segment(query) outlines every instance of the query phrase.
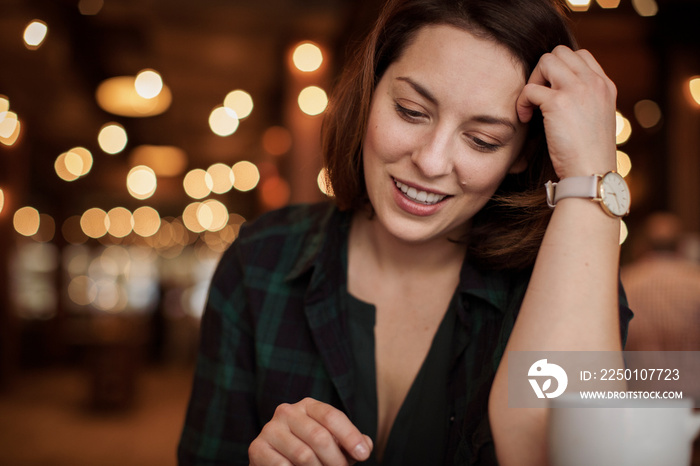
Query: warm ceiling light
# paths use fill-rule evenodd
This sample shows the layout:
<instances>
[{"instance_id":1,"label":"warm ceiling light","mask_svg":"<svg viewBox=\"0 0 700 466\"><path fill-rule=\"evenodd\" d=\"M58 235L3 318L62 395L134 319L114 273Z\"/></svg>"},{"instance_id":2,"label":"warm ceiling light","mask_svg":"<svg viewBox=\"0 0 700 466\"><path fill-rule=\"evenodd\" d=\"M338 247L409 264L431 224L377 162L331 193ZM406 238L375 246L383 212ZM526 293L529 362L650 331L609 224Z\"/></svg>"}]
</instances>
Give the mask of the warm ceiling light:
<instances>
[{"instance_id":1,"label":"warm ceiling light","mask_svg":"<svg viewBox=\"0 0 700 466\"><path fill-rule=\"evenodd\" d=\"M195 199L201 199L207 196L211 193L213 186L213 181L210 174L202 169L194 169L187 173L183 181L183 186L187 195Z\"/></svg>"},{"instance_id":2,"label":"warm ceiling light","mask_svg":"<svg viewBox=\"0 0 700 466\"><path fill-rule=\"evenodd\" d=\"M632 5L636 12L641 16L646 17L655 16L658 12L658 5L655 0L632 0Z\"/></svg>"},{"instance_id":3,"label":"warm ceiling light","mask_svg":"<svg viewBox=\"0 0 700 466\"><path fill-rule=\"evenodd\" d=\"M250 94L242 90L235 90L229 93L228 93L224 100L224 107L228 108L234 111L238 119L241 120L249 116L254 108L254 104Z\"/></svg>"},{"instance_id":4,"label":"warm ceiling light","mask_svg":"<svg viewBox=\"0 0 700 466\"><path fill-rule=\"evenodd\" d=\"M128 139L125 129L119 123L108 123L102 127L98 135L98 142L101 149L108 154L116 154L122 151L126 146Z\"/></svg>"},{"instance_id":5,"label":"warm ceiling light","mask_svg":"<svg viewBox=\"0 0 700 466\"><path fill-rule=\"evenodd\" d=\"M319 47L315 44L311 42L303 42L296 47L292 57L295 67L301 71L306 72L311 72L317 70L321 65L323 61L323 55Z\"/></svg>"},{"instance_id":6,"label":"warm ceiling light","mask_svg":"<svg viewBox=\"0 0 700 466\"><path fill-rule=\"evenodd\" d=\"M132 76L118 76L103 81L98 87L96 94L96 98L99 105L103 110L116 115L131 117L145 117L158 115L166 111L169 107L172 101L172 95L170 90L167 85L163 84L162 89L154 98L144 98L137 92L135 83L136 78Z\"/></svg>"},{"instance_id":7,"label":"warm ceiling light","mask_svg":"<svg viewBox=\"0 0 700 466\"><path fill-rule=\"evenodd\" d=\"M688 88L690 92L692 98L696 104L700 105L700 76L695 76L689 80L688 84Z\"/></svg>"},{"instance_id":8,"label":"warm ceiling light","mask_svg":"<svg viewBox=\"0 0 700 466\"><path fill-rule=\"evenodd\" d=\"M136 91L138 95L146 99L151 99L159 95L163 88L163 81L159 73L151 69L144 69L137 74L135 78L134 85Z\"/></svg>"},{"instance_id":9,"label":"warm ceiling light","mask_svg":"<svg viewBox=\"0 0 700 466\"><path fill-rule=\"evenodd\" d=\"M243 192L252 190L256 187L260 179L260 175L258 169L253 163L246 161L240 161L233 165L232 170L234 174L234 188Z\"/></svg>"},{"instance_id":10,"label":"warm ceiling light","mask_svg":"<svg viewBox=\"0 0 700 466\"><path fill-rule=\"evenodd\" d=\"M597 0L597 2L601 8L607 9L611 9L616 8L620 5L620 0Z\"/></svg>"},{"instance_id":11,"label":"warm ceiling light","mask_svg":"<svg viewBox=\"0 0 700 466\"><path fill-rule=\"evenodd\" d=\"M630 121L626 118L619 112L616 112L616 143L619 145L626 143L629 139L631 135L632 130Z\"/></svg>"},{"instance_id":12,"label":"warm ceiling light","mask_svg":"<svg viewBox=\"0 0 700 466\"><path fill-rule=\"evenodd\" d=\"M239 120L235 111L227 107L219 106L212 111L209 118L209 125L211 129L216 135L224 137L233 134L237 129L239 125Z\"/></svg>"},{"instance_id":13,"label":"warm ceiling light","mask_svg":"<svg viewBox=\"0 0 700 466\"><path fill-rule=\"evenodd\" d=\"M40 214L34 207L22 207L15 212L13 219L13 224L16 232L24 236L31 236L37 233L40 223Z\"/></svg>"},{"instance_id":14,"label":"warm ceiling light","mask_svg":"<svg viewBox=\"0 0 700 466\"><path fill-rule=\"evenodd\" d=\"M183 173L187 165L187 155L182 149L172 146L148 145L141 145L134 148L130 154L129 161L131 166L145 165L153 169L157 176L162 177L171 177L179 175Z\"/></svg>"},{"instance_id":15,"label":"warm ceiling light","mask_svg":"<svg viewBox=\"0 0 700 466\"><path fill-rule=\"evenodd\" d=\"M24 32L24 39L25 45L28 49L33 50L38 49L43 42L47 34L48 30L46 23L40 20L34 20L28 24Z\"/></svg>"},{"instance_id":16,"label":"warm ceiling light","mask_svg":"<svg viewBox=\"0 0 700 466\"><path fill-rule=\"evenodd\" d=\"M301 91L298 97L298 105L303 112L311 116L319 115L324 112L328 104L328 99L325 91L317 86L309 86Z\"/></svg>"},{"instance_id":17,"label":"warm ceiling light","mask_svg":"<svg viewBox=\"0 0 700 466\"><path fill-rule=\"evenodd\" d=\"M131 169L127 177L127 188L129 192L134 198L142 200L150 197L155 193L157 186L157 178L155 172L149 167L143 165L139 165Z\"/></svg>"}]
</instances>

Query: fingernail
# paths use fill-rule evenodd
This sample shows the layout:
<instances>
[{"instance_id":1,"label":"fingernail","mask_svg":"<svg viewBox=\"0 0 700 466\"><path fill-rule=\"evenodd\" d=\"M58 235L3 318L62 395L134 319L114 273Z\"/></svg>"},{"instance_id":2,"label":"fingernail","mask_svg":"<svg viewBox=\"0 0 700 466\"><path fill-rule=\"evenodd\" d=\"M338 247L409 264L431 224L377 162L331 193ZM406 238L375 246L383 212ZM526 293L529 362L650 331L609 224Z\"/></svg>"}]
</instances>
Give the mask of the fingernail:
<instances>
[{"instance_id":1,"label":"fingernail","mask_svg":"<svg viewBox=\"0 0 700 466\"><path fill-rule=\"evenodd\" d=\"M353 452L353 456L359 460L363 460L369 457L369 452L367 448L364 444L365 443L360 443L355 447Z\"/></svg>"}]
</instances>

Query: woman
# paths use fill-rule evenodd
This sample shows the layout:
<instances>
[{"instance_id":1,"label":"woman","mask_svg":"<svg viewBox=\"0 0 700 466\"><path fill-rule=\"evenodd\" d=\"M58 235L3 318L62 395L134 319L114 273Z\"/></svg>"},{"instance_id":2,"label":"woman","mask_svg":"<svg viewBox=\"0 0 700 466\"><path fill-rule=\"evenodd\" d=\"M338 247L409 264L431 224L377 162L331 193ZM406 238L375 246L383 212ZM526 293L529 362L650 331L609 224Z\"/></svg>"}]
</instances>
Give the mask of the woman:
<instances>
[{"instance_id":1,"label":"woman","mask_svg":"<svg viewBox=\"0 0 700 466\"><path fill-rule=\"evenodd\" d=\"M324 124L325 157L337 205L296 206L266 215L244 228L216 271L202 326L202 342L192 397L179 450L180 464L343 464L368 460L368 464L545 464L546 411L507 408L507 350L620 350L630 313L619 304L617 286L619 221L588 198L558 198L552 214L542 187L547 180L586 179L615 169L615 88L588 51L576 51L559 6L552 0L389 0L363 48L344 73Z\"/></svg>"}]
</instances>

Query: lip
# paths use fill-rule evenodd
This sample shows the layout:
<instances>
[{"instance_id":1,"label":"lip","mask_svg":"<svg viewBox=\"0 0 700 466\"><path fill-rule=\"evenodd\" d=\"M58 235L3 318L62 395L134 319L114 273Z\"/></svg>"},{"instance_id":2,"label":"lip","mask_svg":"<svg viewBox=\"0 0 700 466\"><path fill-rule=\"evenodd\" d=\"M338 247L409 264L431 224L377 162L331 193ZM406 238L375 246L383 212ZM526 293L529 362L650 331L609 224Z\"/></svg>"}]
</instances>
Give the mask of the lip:
<instances>
[{"instance_id":1,"label":"lip","mask_svg":"<svg viewBox=\"0 0 700 466\"><path fill-rule=\"evenodd\" d=\"M403 211L412 215L423 217L433 215L441 210L452 196L442 192L424 188L412 183L406 183L400 179L391 177L390 179L393 189L393 197L396 204ZM396 185L395 181L399 181L401 183L413 188L435 194L445 196L445 198L435 204L428 205L417 202L406 196Z\"/></svg>"}]
</instances>

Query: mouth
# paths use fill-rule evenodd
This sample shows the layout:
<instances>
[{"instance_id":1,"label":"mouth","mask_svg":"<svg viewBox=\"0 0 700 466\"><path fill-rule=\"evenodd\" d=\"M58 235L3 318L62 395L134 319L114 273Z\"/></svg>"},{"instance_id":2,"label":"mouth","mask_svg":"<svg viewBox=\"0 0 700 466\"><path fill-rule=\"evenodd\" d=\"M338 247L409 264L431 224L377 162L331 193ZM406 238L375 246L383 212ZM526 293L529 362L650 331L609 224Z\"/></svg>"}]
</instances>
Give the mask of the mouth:
<instances>
[{"instance_id":1,"label":"mouth","mask_svg":"<svg viewBox=\"0 0 700 466\"><path fill-rule=\"evenodd\" d=\"M415 188L407 185L393 178L396 187L404 193L404 195L414 202L425 205L433 205L437 204L449 196L447 195L421 190Z\"/></svg>"}]
</instances>

